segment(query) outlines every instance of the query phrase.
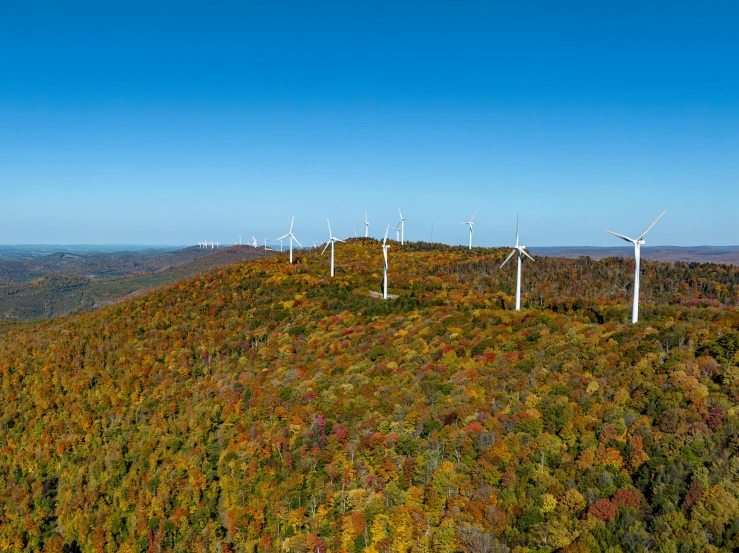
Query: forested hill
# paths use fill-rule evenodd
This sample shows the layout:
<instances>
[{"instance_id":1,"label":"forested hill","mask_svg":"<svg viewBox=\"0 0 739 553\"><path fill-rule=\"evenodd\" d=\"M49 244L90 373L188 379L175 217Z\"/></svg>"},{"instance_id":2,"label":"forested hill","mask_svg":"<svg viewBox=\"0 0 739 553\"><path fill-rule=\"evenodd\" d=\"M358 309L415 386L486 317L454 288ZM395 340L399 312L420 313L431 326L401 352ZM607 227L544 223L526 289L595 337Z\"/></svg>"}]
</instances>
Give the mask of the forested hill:
<instances>
[{"instance_id":1,"label":"forested hill","mask_svg":"<svg viewBox=\"0 0 739 553\"><path fill-rule=\"evenodd\" d=\"M542 259L524 265L525 310L511 311L515 268L497 269L507 251L393 245L390 251L390 292L400 297L385 301L370 296L382 277L382 252L377 242L360 240L337 246L338 277L328 279L328 255L304 254L295 266L278 257L237 264L97 311L0 333L0 551L56 551L441 552L732 551L739 547L739 322L736 267L644 262L642 322L628 326L633 263L624 259L586 260Z\"/></svg>"}]
</instances>

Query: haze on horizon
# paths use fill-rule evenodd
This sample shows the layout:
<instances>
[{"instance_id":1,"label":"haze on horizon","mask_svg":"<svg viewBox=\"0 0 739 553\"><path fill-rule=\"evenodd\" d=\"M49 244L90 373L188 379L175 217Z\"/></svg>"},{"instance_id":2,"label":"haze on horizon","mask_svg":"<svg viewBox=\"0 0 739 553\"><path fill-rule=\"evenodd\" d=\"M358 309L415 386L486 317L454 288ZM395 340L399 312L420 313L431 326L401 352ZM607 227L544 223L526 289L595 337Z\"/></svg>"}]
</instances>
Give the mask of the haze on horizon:
<instances>
[{"instance_id":1,"label":"haze on horizon","mask_svg":"<svg viewBox=\"0 0 739 553\"><path fill-rule=\"evenodd\" d=\"M448 243L466 244L467 228L461 225L477 209L474 244L488 246L513 243L516 213L521 213L521 242L533 246L622 246L600 228L638 235L665 207L670 211L649 234L647 245L726 245L739 243L739 156L739 77L734 69L739 43L735 29L739 8L726 2L687 3L649 2L532 2L494 6L477 3L272 3L264 5L224 2L209 7L187 2L132 2L117 6L72 1L63 7L33 1L1 8L0 47L11 54L0 59L0 244L193 244L205 239L229 243L284 235L294 213L296 234L305 244L326 240L328 216L337 237L361 234L366 210L376 238L403 208L407 240L431 239Z\"/></svg>"}]
</instances>

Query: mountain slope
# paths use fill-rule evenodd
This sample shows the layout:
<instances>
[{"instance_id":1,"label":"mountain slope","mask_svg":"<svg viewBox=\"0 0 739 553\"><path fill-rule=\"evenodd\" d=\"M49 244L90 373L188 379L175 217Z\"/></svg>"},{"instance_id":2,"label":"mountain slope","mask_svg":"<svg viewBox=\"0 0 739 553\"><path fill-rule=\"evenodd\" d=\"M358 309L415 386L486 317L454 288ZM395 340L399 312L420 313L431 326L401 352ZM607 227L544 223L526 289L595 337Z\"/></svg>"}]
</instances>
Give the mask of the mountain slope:
<instances>
[{"instance_id":1,"label":"mountain slope","mask_svg":"<svg viewBox=\"0 0 739 553\"><path fill-rule=\"evenodd\" d=\"M109 278L150 273L187 264L204 257L217 253L222 250L202 249L196 246L177 249L167 248L158 248L115 251L79 251L72 245L63 250L41 255L29 246L27 253L19 247L15 255L0 256L0 282L22 282L50 274L61 274L92 278ZM19 253L25 253L27 257L19 257Z\"/></svg>"},{"instance_id":2,"label":"mountain slope","mask_svg":"<svg viewBox=\"0 0 739 553\"><path fill-rule=\"evenodd\" d=\"M541 302L550 307L511 312L508 273L492 269L502 260L503 251L425 250L419 246L391 249L391 291L400 298L384 302L368 296L381 277L382 253L374 241L358 241L337 249L337 263L346 271L329 281L325 257L307 253L295 267L277 258L238 264L91 313L0 334L0 550L89 551L640 551L645 549L727 551L739 546L739 412L739 313L724 304L736 302L733 274L721 266L685 267L645 263L645 283L653 302L639 325L621 325L630 307L599 289L597 277L624 281L630 267L612 260L587 265L568 259L526 268L527 288L548 282L559 291L600 290L577 305L564 294ZM685 305L699 300L716 306Z\"/></svg>"},{"instance_id":3,"label":"mountain slope","mask_svg":"<svg viewBox=\"0 0 739 553\"><path fill-rule=\"evenodd\" d=\"M127 297L179 279L240 261L272 256L274 252L243 246L233 246L204 255L196 248L170 253L167 262L158 255L153 265L133 254L133 258L138 260L129 269L138 273L134 275L98 279L81 276L89 267L89 259L83 259L80 264L72 263L61 273L45 271L61 267L45 267L34 280L15 283L0 284L0 314L7 319L19 321L30 321L67 315L119 301ZM116 271L124 270L119 259L116 263ZM168 267L154 272L153 268L160 266Z\"/></svg>"}]
</instances>

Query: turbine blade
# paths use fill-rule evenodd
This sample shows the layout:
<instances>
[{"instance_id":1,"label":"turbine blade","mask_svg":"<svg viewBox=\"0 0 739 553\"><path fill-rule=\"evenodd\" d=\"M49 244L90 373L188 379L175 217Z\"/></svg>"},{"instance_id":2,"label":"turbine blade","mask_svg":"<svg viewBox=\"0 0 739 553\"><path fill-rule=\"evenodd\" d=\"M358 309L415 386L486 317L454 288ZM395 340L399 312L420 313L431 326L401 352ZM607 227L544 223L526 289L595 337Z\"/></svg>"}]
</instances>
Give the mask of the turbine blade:
<instances>
[{"instance_id":1,"label":"turbine blade","mask_svg":"<svg viewBox=\"0 0 739 553\"><path fill-rule=\"evenodd\" d=\"M294 214L291 221L290 232L291 233L292 233L294 221Z\"/></svg>"},{"instance_id":2,"label":"turbine blade","mask_svg":"<svg viewBox=\"0 0 739 553\"><path fill-rule=\"evenodd\" d=\"M642 239L655 224L663 217L667 210L664 210L647 228L647 229L642 232L636 240L638 240Z\"/></svg>"},{"instance_id":3,"label":"turbine blade","mask_svg":"<svg viewBox=\"0 0 739 553\"><path fill-rule=\"evenodd\" d=\"M606 229L601 229L608 233L620 238L626 241L631 243L635 243L636 241L624 235L619 234L608 230Z\"/></svg>"},{"instance_id":4,"label":"turbine blade","mask_svg":"<svg viewBox=\"0 0 739 553\"><path fill-rule=\"evenodd\" d=\"M472 222L473 221L476 214L477 209L476 211L475 209L475 212L474 212L472 217L471 218L470 222Z\"/></svg>"},{"instance_id":5,"label":"turbine blade","mask_svg":"<svg viewBox=\"0 0 739 553\"><path fill-rule=\"evenodd\" d=\"M330 245L331 241L328 241L325 246L321 253L321 255L323 255L328 247Z\"/></svg>"},{"instance_id":6,"label":"turbine blade","mask_svg":"<svg viewBox=\"0 0 739 553\"><path fill-rule=\"evenodd\" d=\"M532 261L535 261L535 259L524 250L522 249L521 248L520 252L527 257Z\"/></svg>"},{"instance_id":7,"label":"turbine blade","mask_svg":"<svg viewBox=\"0 0 739 553\"><path fill-rule=\"evenodd\" d=\"M513 256L518 250L517 249L513 249L509 255L501 265L500 267L502 268Z\"/></svg>"},{"instance_id":8,"label":"turbine blade","mask_svg":"<svg viewBox=\"0 0 739 553\"><path fill-rule=\"evenodd\" d=\"M281 240L286 238L291 234L289 233L287 234L286 234L277 238L276 240Z\"/></svg>"},{"instance_id":9,"label":"turbine blade","mask_svg":"<svg viewBox=\"0 0 739 553\"><path fill-rule=\"evenodd\" d=\"M517 217L516 236L516 247L518 247L519 243L519 217L517 213Z\"/></svg>"},{"instance_id":10,"label":"turbine blade","mask_svg":"<svg viewBox=\"0 0 739 553\"><path fill-rule=\"evenodd\" d=\"M388 233L390 229L391 224L389 222L388 224L385 235L383 241L383 243L384 245L387 239Z\"/></svg>"},{"instance_id":11,"label":"turbine blade","mask_svg":"<svg viewBox=\"0 0 739 553\"><path fill-rule=\"evenodd\" d=\"M327 219L329 233L330 239L332 236L331 228L330 226L330 222L328 218Z\"/></svg>"},{"instance_id":12,"label":"turbine blade","mask_svg":"<svg viewBox=\"0 0 739 553\"><path fill-rule=\"evenodd\" d=\"M341 242L345 242L346 241L338 238L333 237L332 240L335 241Z\"/></svg>"}]
</instances>

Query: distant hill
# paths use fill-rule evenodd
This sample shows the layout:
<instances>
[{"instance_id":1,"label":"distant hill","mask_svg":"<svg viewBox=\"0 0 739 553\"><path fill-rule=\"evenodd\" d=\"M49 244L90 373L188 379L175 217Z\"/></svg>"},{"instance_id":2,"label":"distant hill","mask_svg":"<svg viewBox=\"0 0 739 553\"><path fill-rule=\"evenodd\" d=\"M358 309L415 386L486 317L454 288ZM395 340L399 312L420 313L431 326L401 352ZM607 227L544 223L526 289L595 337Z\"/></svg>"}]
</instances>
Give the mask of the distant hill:
<instances>
[{"instance_id":1,"label":"distant hill","mask_svg":"<svg viewBox=\"0 0 739 553\"><path fill-rule=\"evenodd\" d=\"M192 248L171 252L142 253L136 252L125 252L113 255L93 254L79 256L63 253L49 255L30 261L14 261L0 260L0 267L6 270L6 275L16 277L12 282L0 283L0 317L14 321L30 321L56 317L91 309L119 301L172 281L238 262L272 256L275 252L247 246L234 246L215 250L203 250ZM114 278L91 278L90 271L114 276Z\"/></svg>"},{"instance_id":2,"label":"distant hill","mask_svg":"<svg viewBox=\"0 0 739 553\"><path fill-rule=\"evenodd\" d=\"M739 246L693 246L689 247L669 246L643 246L641 252L644 259L659 261L673 261L711 263L739 265ZM531 247L530 250L533 255L572 258L583 256L588 256L595 260L607 257L633 257L633 247L627 245L623 247L592 247L588 246L576 247Z\"/></svg>"},{"instance_id":3,"label":"distant hill","mask_svg":"<svg viewBox=\"0 0 739 553\"><path fill-rule=\"evenodd\" d=\"M221 250L205 249L191 247L175 250L158 248L152 249L101 251L87 252L84 248L74 247L50 253L43 253L43 249L17 248L10 250L6 246L0 257L0 282L23 282L54 273L81 276L89 278L104 278L151 273L186 264L200 258L209 256Z\"/></svg>"}]
</instances>

